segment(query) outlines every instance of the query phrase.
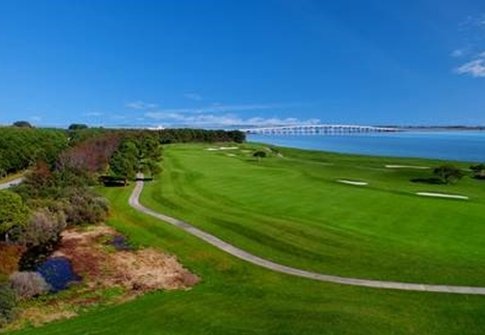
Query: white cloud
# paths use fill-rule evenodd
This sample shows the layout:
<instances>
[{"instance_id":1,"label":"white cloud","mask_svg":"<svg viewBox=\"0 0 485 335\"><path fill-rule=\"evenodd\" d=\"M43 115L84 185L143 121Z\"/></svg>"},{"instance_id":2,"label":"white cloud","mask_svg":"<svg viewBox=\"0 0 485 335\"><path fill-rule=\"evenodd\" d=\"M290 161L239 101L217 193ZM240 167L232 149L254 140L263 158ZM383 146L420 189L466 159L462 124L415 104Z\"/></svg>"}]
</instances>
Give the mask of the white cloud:
<instances>
[{"instance_id":1,"label":"white cloud","mask_svg":"<svg viewBox=\"0 0 485 335\"><path fill-rule=\"evenodd\" d=\"M187 99L195 101L201 101L203 99L201 95L197 93L192 92L190 93L183 94L185 95L183 96Z\"/></svg>"},{"instance_id":2,"label":"white cloud","mask_svg":"<svg viewBox=\"0 0 485 335\"><path fill-rule=\"evenodd\" d=\"M30 119L37 122L42 120L42 117L37 115L32 115L34 116L30 116Z\"/></svg>"},{"instance_id":3,"label":"white cloud","mask_svg":"<svg viewBox=\"0 0 485 335\"><path fill-rule=\"evenodd\" d=\"M131 109L142 110L153 109L158 107L158 105L153 103L149 103L141 101L136 101L125 104L127 105L124 106Z\"/></svg>"},{"instance_id":4,"label":"white cloud","mask_svg":"<svg viewBox=\"0 0 485 335\"><path fill-rule=\"evenodd\" d=\"M451 57L466 59L467 61L454 69L454 72L461 75L467 75L478 78L485 77L485 13L469 16L460 24L460 30L462 37L462 45L465 47L458 48L451 52Z\"/></svg>"},{"instance_id":5,"label":"white cloud","mask_svg":"<svg viewBox=\"0 0 485 335\"><path fill-rule=\"evenodd\" d=\"M271 118L260 117L242 118L234 114L225 114L221 115L209 114L187 114L176 112L146 112L145 117L159 121L163 121L169 124L187 124L201 126L258 126L281 125L310 124L320 123L318 119L301 120L293 117L287 118L279 118L275 117Z\"/></svg>"},{"instance_id":6,"label":"white cloud","mask_svg":"<svg viewBox=\"0 0 485 335\"><path fill-rule=\"evenodd\" d=\"M456 74L469 75L476 78L481 78L485 77L485 52L482 52L474 59L462 65L455 69Z\"/></svg>"}]
</instances>

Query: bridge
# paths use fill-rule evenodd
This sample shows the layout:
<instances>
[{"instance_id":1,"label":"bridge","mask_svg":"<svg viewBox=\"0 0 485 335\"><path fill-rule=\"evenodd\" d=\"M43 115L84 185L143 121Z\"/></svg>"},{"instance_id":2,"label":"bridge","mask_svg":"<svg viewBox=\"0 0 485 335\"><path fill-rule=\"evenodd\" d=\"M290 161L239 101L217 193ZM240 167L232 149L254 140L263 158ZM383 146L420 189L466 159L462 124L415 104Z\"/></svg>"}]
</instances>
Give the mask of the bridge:
<instances>
[{"instance_id":1,"label":"bridge","mask_svg":"<svg viewBox=\"0 0 485 335\"><path fill-rule=\"evenodd\" d=\"M318 124L314 124L310 125L292 125L284 126L262 127L239 129L239 130L248 134L271 135L309 135L342 134L365 133L372 133L395 132L402 131L398 128L373 126L349 125Z\"/></svg>"}]
</instances>

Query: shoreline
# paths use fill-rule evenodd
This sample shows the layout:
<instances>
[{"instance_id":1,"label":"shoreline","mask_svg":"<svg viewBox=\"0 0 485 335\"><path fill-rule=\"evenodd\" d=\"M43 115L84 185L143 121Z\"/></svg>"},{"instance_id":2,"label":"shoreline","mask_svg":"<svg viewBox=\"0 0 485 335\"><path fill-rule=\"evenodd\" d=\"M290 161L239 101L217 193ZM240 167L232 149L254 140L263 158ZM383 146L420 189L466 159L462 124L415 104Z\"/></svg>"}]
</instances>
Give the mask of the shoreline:
<instances>
[{"instance_id":1,"label":"shoreline","mask_svg":"<svg viewBox=\"0 0 485 335\"><path fill-rule=\"evenodd\" d=\"M286 148L338 154L348 154L352 155L396 159L410 159L471 164L485 162L485 131L465 131L443 132L436 131L424 132L404 132L395 133L365 134L343 134L327 135L323 134L305 135L248 135L246 141L250 143L255 143Z\"/></svg>"}]
</instances>

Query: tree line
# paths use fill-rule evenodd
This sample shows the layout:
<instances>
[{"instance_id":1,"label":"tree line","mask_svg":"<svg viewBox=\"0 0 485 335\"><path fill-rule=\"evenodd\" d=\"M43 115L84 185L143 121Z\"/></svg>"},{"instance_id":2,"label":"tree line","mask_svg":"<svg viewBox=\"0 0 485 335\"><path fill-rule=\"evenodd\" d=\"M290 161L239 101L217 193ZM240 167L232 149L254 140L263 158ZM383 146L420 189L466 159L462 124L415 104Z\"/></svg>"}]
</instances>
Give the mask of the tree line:
<instances>
[{"instance_id":1,"label":"tree line","mask_svg":"<svg viewBox=\"0 0 485 335\"><path fill-rule=\"evenodd\" d=\"M156 170L145 148L146 144L136 142L141 138L152 143L158 142L162 144L196 142L234 142L241 143L245 141L245 133L236 130L232 131L195 129L174 129L152 130L126 129L112 129L99 127L91 128L83 124L72 124L66 129L35 128L26 121L16 121L12 127L0 127L0 178L13 173L24 170L32 166L39 160L51 165L57 162L58 155L66 149L77 150L78 152L64 153L64 157L59 164L77 164L73 162L68 162L69 159L79 159L86 162L84 167L91 171L95 166L106 163L99 160L106 154L100 154L98 150L91 151L97 144L101 150L104 146L107 154L114 152L114 147L121 143L121 138L128 138L133 144L138 146L138 158L142 160L142 170ZM116 167L113 173L120 173L119 166L126 161L119 156L114 161ZM123 146L126 152L130 145L124 140ZM125 171L121 174L133 175ZM76 146L83 143L81 147ZM99 139L104 136L103 140Z\"/></svg>"},{"instance_id":2,"label":"tree line","mask_svg":"<svg viewBox=\"0 0 485 335\"><path fill-rule=\"evenodd\" d=\"M8 174L17 172L25 169L39 161L44 161L49 164L53 164L60 152L68 146L68 138L65 131L58 129L36 129L25 127L0 127L0 178Z\"/></svg>"}]
</instances>

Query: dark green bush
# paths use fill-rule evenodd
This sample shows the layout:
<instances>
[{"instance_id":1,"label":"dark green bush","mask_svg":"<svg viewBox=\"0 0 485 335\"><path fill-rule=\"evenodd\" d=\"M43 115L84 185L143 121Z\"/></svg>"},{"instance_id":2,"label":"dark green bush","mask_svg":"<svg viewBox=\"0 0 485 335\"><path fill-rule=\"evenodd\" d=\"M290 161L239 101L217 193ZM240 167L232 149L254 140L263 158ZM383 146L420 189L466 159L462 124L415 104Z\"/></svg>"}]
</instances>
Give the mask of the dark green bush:
<instances>
[{"instance_id":1,"label":"dark green bush","mask_svg":"<svg viewBox=\"0 0 485 335\"><path fill-rule=\"evenodd\" d=\"M4 282L0 284L0 328L1 328L14 319L17 305L17 300L16 295L9 283Z\"/></svg>"},{"instance_id":2,"label":"dark green bush","mask_svg":"<svg viewBox=\"0 0 485 335\"><path fill-rule=\"evenodd\" d=\"M109 204L106 199L98 196L86 189L72 189L67 197L67 204L64 211L66 215L66 221L68 225L94 224L103 222L107 218L109 211Z\"/></svg>"}]
</instances>

